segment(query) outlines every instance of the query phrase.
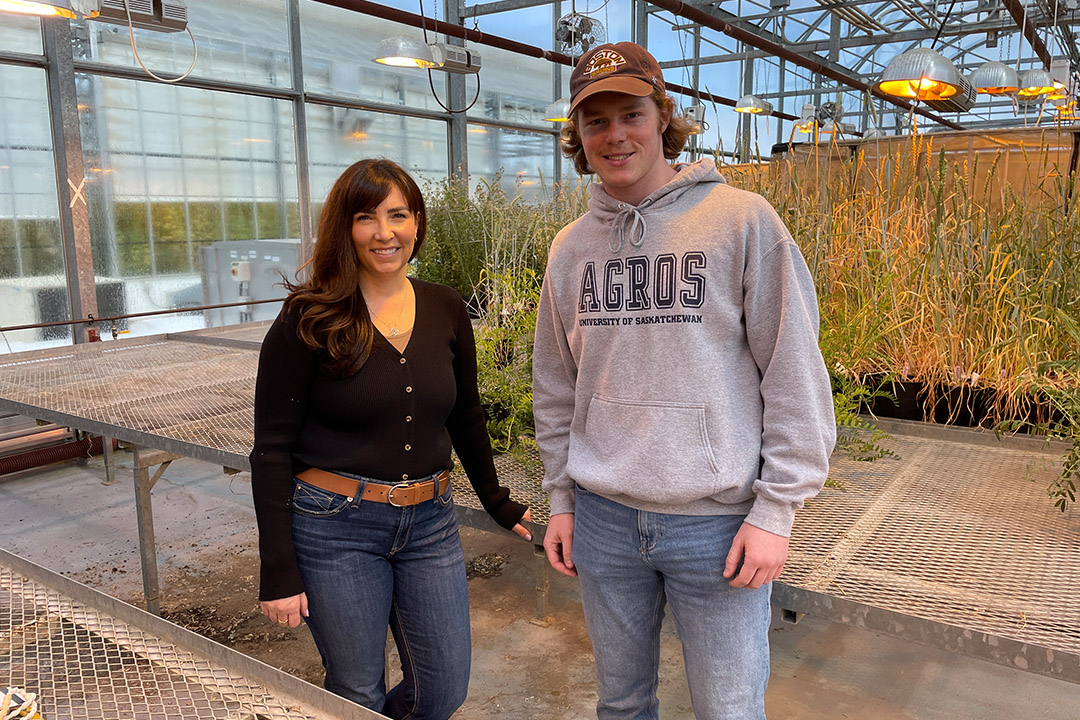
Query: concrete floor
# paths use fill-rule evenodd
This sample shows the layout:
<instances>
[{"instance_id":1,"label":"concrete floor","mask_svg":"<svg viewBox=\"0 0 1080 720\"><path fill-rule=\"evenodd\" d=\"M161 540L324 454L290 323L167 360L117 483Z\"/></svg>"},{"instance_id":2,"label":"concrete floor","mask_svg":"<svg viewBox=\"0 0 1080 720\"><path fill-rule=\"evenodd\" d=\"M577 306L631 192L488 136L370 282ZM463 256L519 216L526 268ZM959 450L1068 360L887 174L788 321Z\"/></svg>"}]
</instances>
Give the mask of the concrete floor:
<instances>
[{"instance_id":1,"label":"concrete floor","mask_svg":"<svg viewBox=\"0 0 1080 720\"><path fill-rule=\"evenodd\" d=\"M858 629L805 617L796 626L775 621L772 630L772 678L766 700L770 718L793 720L1023 720L1080 718L1080 686L1007 668ZM536 624L534 587L540 573L530 544L466 528L462 533L467 558L494 552L506 558L499 576L470 580L473 628L474 664L469 698L455 718L465 720L572 719L594 717L595 687L591 657L575 581L553 573L547 624ZM61 465L0 478L0 502L6 521L0 525L0 547L116 596L134 602L142 591L129 455L120 452L118 483L104 486L101 459ZM246 476L225 477L218 466L181 459L170 466L154 490L154 514L164 598L193 577L212 578L217 573L240 574L249 585L257 566L253 512ZM661 718L692 718L678 640L670 626L662 635ZM300 637L291 652L313 653L308 637Z\"/></svg>"}]
</instances>

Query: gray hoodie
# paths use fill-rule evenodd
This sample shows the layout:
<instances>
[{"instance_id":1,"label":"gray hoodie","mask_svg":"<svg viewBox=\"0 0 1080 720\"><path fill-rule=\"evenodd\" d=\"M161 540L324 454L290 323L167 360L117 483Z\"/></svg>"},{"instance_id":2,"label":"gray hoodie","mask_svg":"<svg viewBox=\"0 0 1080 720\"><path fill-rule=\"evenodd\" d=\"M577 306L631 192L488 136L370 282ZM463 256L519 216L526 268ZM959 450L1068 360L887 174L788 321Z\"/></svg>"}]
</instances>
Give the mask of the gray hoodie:
<instances>
[{"instance_id":1,"label":"gray hoodie","mask_svg":"<svg viewBox=\"0 0 1080 720\"><path fill-rule=\"evenodd\" d=\"M677 167L679 175L634 206L614 200L598 183L591 186L590 211L558 232L551 249L538 312L533 364L536 435L545 468L544 482L553 515L574 511L574 484L635 509L687 515L746 514L748 523L777 534L789 535L795 509L822 488L836 435L830 384L817 343L818 308L811 276L795 243L772 207L761 196L727 186L711 159Z\"/></svg>"}]
</instances>

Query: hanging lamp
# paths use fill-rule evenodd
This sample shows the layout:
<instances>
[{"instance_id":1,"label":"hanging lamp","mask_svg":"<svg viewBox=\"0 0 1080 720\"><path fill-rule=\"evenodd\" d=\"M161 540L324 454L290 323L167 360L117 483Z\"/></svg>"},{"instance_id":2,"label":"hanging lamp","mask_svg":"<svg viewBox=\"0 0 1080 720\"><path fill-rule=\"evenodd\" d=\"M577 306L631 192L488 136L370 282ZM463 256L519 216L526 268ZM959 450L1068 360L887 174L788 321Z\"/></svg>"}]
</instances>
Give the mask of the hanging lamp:
<instances>
[{"instance_id":1,"label":"hanging lamp","mask_svg":"<svg viewBox=\"0 0 1080 720\"><path fill-rule=\"evenodd\" d=\"M700 135L705 133L707 126L704 120L705 112L705 105L691 105L684 107L682 116L687 122L690 128L688 134L693 135Z\"/></svg>"},{"instance_id":2,"label":"hanging lamp","mask_svg":"<svg viewBox=\"0 0 1080 720\"><path fill-rule=\"evenodd\" d=\"M1054 80L1054 90L1047 95L1047 99L1054 101L1055 100L1066 100L1069 96L1068 89L1065 84L1058 80Z\"/></svg>"},{"instance_id":3,"label":"hanging lamp","mask_svg":"<svg viewBox=\"0 0 1080 720\"><path fill-rule=\"evenodd\" d=\"M565 122L569 120L569 100L566 98L559 98L546 106L544 110L543 120L553 122Z\"/></svg>"},{"instance_id":4,"label":"hanging lamp","mask_svg":"<svg viewBox=\"0 0 1080 720\"><path fill-rule=\"evenodd\" d=\"M1021 86L1017 93L1021 98L1035 98L1053 93L1055 89L1054 79L1047 70L1040 67L1034 67L1021 74L1020 79Z\"/></svg>"},{"instance_id":5,"label":"hanging lamp","mask_svg":"<svg viewBox=\"0 0 1080 720\"><path fill-rule=\"evenodd\" d=\"M9 12L19 14L33 15L49 17L56 16L72 19L81 18L93 18L98 16L100 12L100 0L0 0L0 12Z\"/></svg>"},{"instance_id":6,"label":"hanging lamp","mask_svg":"<svg viewBox=\"0 0 1080 720\"><path fill-rule=\"evenodd\" d=\"M882 75L882 79L875 85L875 89L892 96L924 101L944 99L956 94L960 88L960 76L954 65L939 53L929 48L920 47L906 51L894 57L887 65Z\"/></svg>"},{"instance_id":7,"label":"hanging lamp","mask_svg":"<svg viewBox=\"0 0 1080 720\"><path fill-rule=\"evenodd\" d=\"M374 61L378 63L398 67L413 67L425 69L440 67L441 63L436 60L429 45L414 38L403 36L396 36L380 41L377 46Z\"/></svg>"},{"instance_id":8,"label":"hanging lamp","mask_svg":"<svg viewBox=\"0 0 1080 720\"><path fill-rule=\"evenodd\" d=\"M800 118L795 125L795 129L799 132L805 134L812 133L817 123L816 108L812 103L805 103L802 107Z\"/></svg>"},{"instance_id":9,"label":"hanging lamp","mask_svg":"<svg viewBox=\"0 0 1080 720\"><path fill-rule=\"evenodd\" d=\"M1014 69L999 61L989 61L978 67L971 75L970 82L978 94L1001 95L1017 92L1021 86L1019 74Z\"/></svg>"},{"instance_id":10,"label":"hanging lamp","mask_svg":"<svg viewBox=\"0 0 1080 720\"><path fill-rule=\"evenodd\" d=\"M734 108L735 112L754 114L771 114L773 110L772 104L764 100L753 94L748 94L741 97Z\"/></svg>"}]
</instances>

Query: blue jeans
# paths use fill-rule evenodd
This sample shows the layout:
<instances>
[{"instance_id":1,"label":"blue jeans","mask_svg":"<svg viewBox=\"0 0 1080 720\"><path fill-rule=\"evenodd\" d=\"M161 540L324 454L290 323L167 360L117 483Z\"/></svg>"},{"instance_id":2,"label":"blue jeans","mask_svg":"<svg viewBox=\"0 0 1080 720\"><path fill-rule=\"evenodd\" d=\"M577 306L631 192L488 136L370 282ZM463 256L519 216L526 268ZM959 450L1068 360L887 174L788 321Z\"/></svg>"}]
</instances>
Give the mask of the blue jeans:
<instances>
[{"instance_id":1,"label":"blue jeans","mask_svg":"<svg viewBox=\"0 0 1080 720\"><path fill-rule=\"evenodd\" d=\"M353 501L296 479L292 503L292 534L309 607L307 622L326 668L325 689L394 719L447 720L465 700L470 672L471 648L467 583L464 556L449 488L443 496L403 509L379 502L361 502L362 487ZM387 692L384 677L386 630L389 624L402 661L403 681Z\"/></svg>"},{"instance_id":2,"label":"blue jeans","mask_svg":"<svg viewBox=\"0 0 1080 720\"><path fill-rule=\"evenodd\" d=\"M764 720L764 695L769 673L768 633L771 615L770 604L771 584L756 590L732 588L722 574L727 554L744 516L687 516L638 511L577 487L572 557L578 571L587 628L595 655L599 700L596 712L600 720L656 720L659 716L657 693L661 625L666 600L672 610L681 642L693 709L698 720Z\"/></svg>"}]
</instances>

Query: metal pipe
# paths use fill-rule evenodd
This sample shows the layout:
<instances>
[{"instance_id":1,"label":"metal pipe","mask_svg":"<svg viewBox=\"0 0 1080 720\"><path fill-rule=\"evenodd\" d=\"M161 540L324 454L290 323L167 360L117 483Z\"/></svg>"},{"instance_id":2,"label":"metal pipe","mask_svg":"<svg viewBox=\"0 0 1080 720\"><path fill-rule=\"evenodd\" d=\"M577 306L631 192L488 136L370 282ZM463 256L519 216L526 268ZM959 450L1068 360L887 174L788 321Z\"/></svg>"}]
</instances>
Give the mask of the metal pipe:
<instances>
[{"instance_id":1,"label":"metal pipe","mask_svg":"<svg viewBox=\"0 0 1080 720\"><path fill-rule=\"evenodd\" d=\"M722 33L753 47L769 52L814 72L859 90L870 92L876 96L909 110L913 107L910 103L876 90L855 76L839 72L811 58L794 53L778 43L766 39L726 22L680 0L649 0L656 6ZM915 112L953 129L962 130L962 126L916 105Z\"/></svg>"},{"instance_id":2,"label":"metal pipe","mask_svg":"<svg viewBox=\"0 0 1080 720\"><path fill-rule=\"evenodd\" d=\"M101 454L103 450L103 438L98 436L54 446L32 450L21 453L0 457L0 475L5 475L45 465L77 458ZM116 447L116 440L112 440L114 450Z\"/></svg>"},{"instance_id":3,"label":"metal pipe","mask_svg":"<svg viewBox=\"0 0 1080 720\"><path fill-rule=\"evenodd\" d=\"M1046 46L1038 36L1032 23L1025 19L1025 9L1019 0L1003 0L1003 2L1019 28L1022 28L1023 35L1028 41L1033 50L1048 69L1052 59Z\"/></svg>"},{"instance_id":4,"label":"metal pipe","mask_svg":"<svg viewBox=\"0 0 1080 720\"><path fill-rule=\"evenodd\" d=\"M101 322L112 322L118 320L167 314L184 313L206 310L271 303L283 302L286 298L255 300L221 304L169 309L104 317L93 317L82 319L31 324L7 327L0 327L0 333L20 330L82 324L95 324Z\"/></svg>"},{"instance_id":5,"label":"metal pipe","mask_svg":"<svg viewBox=\"0 0 1080 720\"><path fill-rule=\"evenodd\" d=\"M366 0L314 0L319 3L395 22L412 27L424 29L519 54L573 67L575 61L567 55L516 41L390 7ZM737 104L736 100L703 92L665 81L667 88L682 95L701 98L717 104L733 107ZM774 112L774 116L789 120L796 120L795 116Z\"/></svg>"}]
</instances>

